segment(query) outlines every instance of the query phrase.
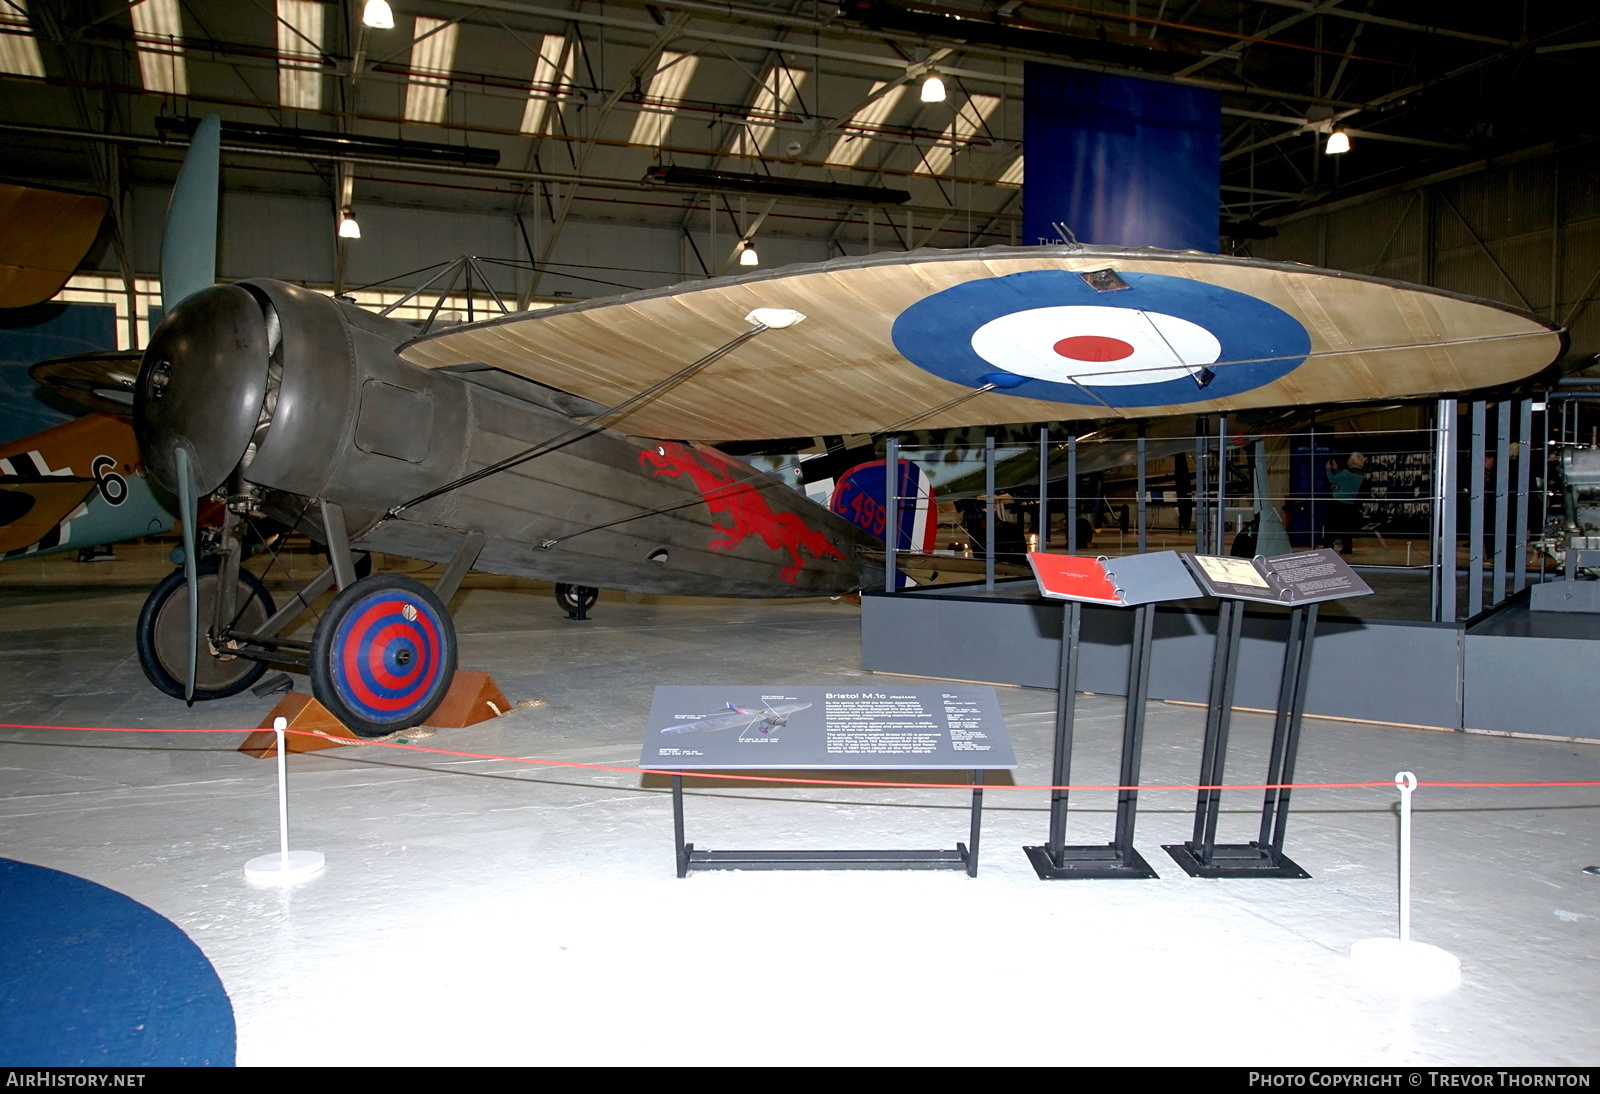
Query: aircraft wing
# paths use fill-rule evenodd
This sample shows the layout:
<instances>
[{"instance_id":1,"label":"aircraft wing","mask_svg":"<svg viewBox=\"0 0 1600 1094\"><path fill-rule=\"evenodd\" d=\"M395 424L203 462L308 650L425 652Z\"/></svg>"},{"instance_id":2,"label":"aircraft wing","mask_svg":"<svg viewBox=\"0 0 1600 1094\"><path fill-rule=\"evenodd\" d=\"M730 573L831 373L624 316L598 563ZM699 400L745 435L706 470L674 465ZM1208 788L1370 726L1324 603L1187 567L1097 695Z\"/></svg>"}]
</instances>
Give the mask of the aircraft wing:
<instances>
[{"instance_id":1,"label":"aircraft wing","mask_svg":"<svg viewBox=\"0 0 1600 1094\"><path fill-rule=\"evenodd\" d=\"M1089 418L1200 414L1257 407L1375 400L1465 391L1524 379L1564 354L1567 335L1539 318L1501 305L1434 289L1328 270L1189 252L1062 246L878 254L692 283L508 316L418 338L401 347L403 357L426 368L483 363L607 406L623 402L750 328L744 317L757 307L795 309L808 317L796 326L764 332L693 378L611 426L636 436L725 441Z\"/></svg>"},{"instance_id":2,"label":"aircraft wing","mask_svg":"<svg viewBox=\"0 0 1600 1094\"><path fill-rule=\"evenodd\" d=\"M0 555L29 547L38 542L89 497L96 488L95 480L75 477L55 476L34 479L27 481L14 477L0 477Z\"/></svg>"},{"instance_id":3,"label":"aircraft wing","mask_svg":"<svg viewBox=\"0 0 1600 1094\"><path fill-rule=\"evenodd\" d=\"M60 291L94 242L109 203L105 197L9 183L0 183L0 308L26 307L51 299Z\"/></svg>"}]
</instances>

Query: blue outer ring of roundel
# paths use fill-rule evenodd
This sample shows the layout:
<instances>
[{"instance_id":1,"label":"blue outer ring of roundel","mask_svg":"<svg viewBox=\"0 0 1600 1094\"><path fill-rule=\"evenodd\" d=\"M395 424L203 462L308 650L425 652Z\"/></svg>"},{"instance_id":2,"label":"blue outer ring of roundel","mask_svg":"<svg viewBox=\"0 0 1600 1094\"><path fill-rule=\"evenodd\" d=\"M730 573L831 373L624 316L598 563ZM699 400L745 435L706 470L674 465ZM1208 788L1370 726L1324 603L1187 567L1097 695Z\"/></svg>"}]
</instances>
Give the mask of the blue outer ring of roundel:
<instances>
[{"instance_id":1,"label":"blue outer ring of roundel","mask_svg":"<svg viewBox=\"0 0 1600 1094\"><path fill-rule=\"evenodd\" d=\"M1261 387L1294 371L1310 353L1310 337L1302 324L1282 309L1251 295L1184 277L1117 271L1130 288L1098 293L1073 271L1037 270L967 282L936 293L905 309L893 324L892 339L899 352L915 365L935 375L975 389L999 377L1021 382L1000 384L998 390L1021 397L1077 404L1128 408L1208 402ZM1014 376L978 355L971 347L972 334L986 323L1009 314L1043 307L1089 305L1158 312L1193 322L1212 332L1222 347L1212 380L1203 390L1189 377L1156 383L1101 386L1089 390L1076 385Z\"/></svg>"}]
</instances>

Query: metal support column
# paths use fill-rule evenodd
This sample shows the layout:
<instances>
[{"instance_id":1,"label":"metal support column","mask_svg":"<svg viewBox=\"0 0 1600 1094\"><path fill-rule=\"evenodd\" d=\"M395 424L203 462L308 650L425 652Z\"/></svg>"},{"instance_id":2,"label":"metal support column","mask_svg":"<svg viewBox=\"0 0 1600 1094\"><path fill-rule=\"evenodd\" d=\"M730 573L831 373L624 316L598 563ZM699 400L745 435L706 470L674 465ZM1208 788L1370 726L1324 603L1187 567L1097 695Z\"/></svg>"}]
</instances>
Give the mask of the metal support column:
<instances>
[{"instance_id":1,"label":"metal support column","mask_svg":"<svg viewBox=\"0 0 1600 1094\"><path fill-rule=\"evenodd\" d=\"M1137 549L1140 554L1147 552L1147 502L1148 498L1147 475L1147 440L1145 423L1140 422L1137 428Z\"/></svg>"},{"instance_id":2,"label":"metal support column","mask_svg":"<svg viewBox=\"0 0 1600 1094\"><path fill-rule=\"evenodd\" d=\"M1041 426L1039 430L1039 468L1038 501L1035 520L1037 537L1037 550L1047 551L1050 531L1050 519L1048 503L1049 483L1049 431L1047 426Z\"/></svg>"},{"instance_id":3,"label":"metal support column","mask_svg":"<svg viewBox=\"0 0 1600 1094\"><path fill-rule=\"evenodd\" d=\"M985 437L985 491L987 500L985 530L986 534L985 553L985 590L993 590L995 583L995 558L997 502L996 504L995 441L992 434Z\"/></svg>"},{"instance_id":4,"label":"metal support column","mask_svg":"<svg viewBox=\"0 0 1600 1094\"><path fill-rule=\"evenodd\" d=\"M1109 845L1064 846L1067 800L1067 791L1053 788L1049 840L1046 845L1023 848L1040 880L1089 879L1146 879L1159 877L1133 846L1142 743L1148 694L1149 668L1155 617L1153 603L1135 606L1128 678L1114 838ZM1080 631L1080 604L1069 600L1063 620L1062 659L1058 682L1058 703L1052 787L1068 786L1073 730L1077 659Z\"/></svg>"},{"instance_id":5,"label":"metal support column","mask_svg":"<svg viewBox=\"0 0 1600 1094\"><path fill-rule=\"evenodd\" d=\"M1527 586L1527 570L1530 466L1535 454L1532 431L1532 398L1524 398L1518 401L1518 445L1515 520L1512 539L1512 593L1519 592Z\"/></svg>"},{"instance_id":6,"label":"metal support column","mask_svg":"<svg viewBox=\"0 0 1600 1094\"><path fill-rule=\"evenodd\" d=\"M1195 550L1197 554L1209 554L1209 529L1208 500L1209 490L1208 435L1209 425L1206 417L1196 417L1195 422L1195 437L1193 491L1195 539Z\"/></svg>"},{"instance_id":7,"label":"metal support column","mask_svg":"<svg viewBox=\"0 0 1600 1094\"><path fill-rule=\"evenodd\" d=\"M1437 402L1434 483L1433 559L1434 582L1432 619L1437 622L1455 622L1457 617L1457 540L1456 527L1458 402L1454 399L1441 399Z\"/></svg>"},{"instance_id":8,"label":"metal support column","mask_svg":"<svg viewBox=\"0 0 1600 1094\"><path fill-rule=\"evenodd\" d=\"M1068 438L1067 487L1067 503L1065 519L1067 552L1075 555L1079 546L1077 540L1077 523L1079 507L1077 472L1078 440L1075 428Z\"/></svg>"},{"instance_id":9,"label":"metal support column","mask_svg":"<svg viewBox=\"0 0 1600 1094\"><path fill-rule=\"evenodd\" d=\"M885 552L884 591L894 592L897 584L898 516L898 500L899 478L898 473L899 449L897 437L889 437L886 442L885 473Z\"/></svg>"},{"instance_id":10,"label":"metal support column","mask_svg":"<svg viewBox=\"0 0 1600 1094\"><path fill-rule=\"evenodd\" d=\"M1058 695L1051 780L1052 785L1048 836L1045 848L1050 864L1058 868L1062 866L1068 806L1072 748L1074 732L1077 670L1081 631L1081 603L1069 600L1065 605L1058 677ZM1031 856L1035 850L1024 848Z\"/></svg>"},{"instance_id":11,"label":"metal support column","mask_svg":"<svg viewBox=\"0 0 1600 1094\"><path fill-rule=\"evenodd\" d=\"M1292 782L1303 711L1318 605L1294 607L1289 616L1278 705L1265 783L1269 786L1263 803L1258 839L1244 844L1216 844L1216 839L1244 604L1224 599L1219 610L1217 648L1214 658L1206 728L1192 841L1163 847L1189 876L1216 878L1259 877L1306 880L1310 875L1282 853L1290 794L1285 784Z\"/></svg>"},{"instance_id":12,"label":"metal support column","mask_svg":"<svg viewBox=\"0 0 1600 1094\"><path fill-rule=\"evenodd\" d=\"M1499 401L1496 408L1496 438L1494 502L1492 604L1498 604L1506 598L1508 585L1508 552L1510 505L1510 450L1512 403L1508 401Z\"/></svg>"},{"instance_id":13,"label":"metal support column","mask_svg":"<svg viewBox=\"0 0 1600 1094\"><path fill-rule=\"evenodd\" d=\"M1484 528L1486 437L1486 402L1479 400L1472 403L1471 448L1468 472L1469 506L1469 529L1467 615L1470 619L1483 609L1484 554L1483 550Z\"/></svg>"},{"instance_id":14,"label":"metal support column","mask_svg":"<svg viewBox=\"0 0 1600 1094\"><path fill-rule=\"evenodd\" d=\"M1227 554L1225 531L1225 516L1227 493L1227 415L1219 415L1217 442L1217 455L1215 471L1216 481L1216 497L1215 520L1212 547L1214 553L1220 555Z\"/></svg>"},{"instance_id":15,"label":"metal support column","mask_svg":"<svg viewBox=\"0 0 1600 1094\"><path fill-rule=\"evenodd\" d=\"M1219 605L1217 635L1208 698L1207 719L1204 733L1197 802L1191 848L1198 848L1197 858L1209 864L1214 848L1221 793L1220 786L1225 765L1237 668L1237 660L1244 614L1242 604L1235 600L1222 600Z\"/></svg>"}]
</instances>

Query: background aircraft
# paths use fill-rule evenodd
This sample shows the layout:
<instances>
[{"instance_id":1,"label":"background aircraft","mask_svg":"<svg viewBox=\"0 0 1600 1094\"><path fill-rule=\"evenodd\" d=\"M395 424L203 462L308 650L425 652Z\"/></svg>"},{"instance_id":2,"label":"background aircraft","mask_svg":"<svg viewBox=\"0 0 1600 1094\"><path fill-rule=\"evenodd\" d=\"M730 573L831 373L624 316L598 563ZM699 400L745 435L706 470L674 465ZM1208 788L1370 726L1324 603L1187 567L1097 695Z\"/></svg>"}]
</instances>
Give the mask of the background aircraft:
<instances>
[{"instance_id":1,"label":"background aircraft","mask_svg":"<svg viewBox=\"0 0 1600 1094\"><path fill-rule=\"evenodd\" d=\"M0 560L103 545L172 529L174 517L152 491L142 469L130 422L133 385L139 354L107 353L74 356L34 365L29 374L45 389L87 408L91 414L0 444ZM30 308L56 296L93 246L109 204L104 197L0 181L0 309Z\"/></svg>"},{"instance_id":2,"label":"background aircraft","mask_svg":"<svg viewBox=\"0 0 1600 1094\"><path fill-rule=\"evenodd\" d=\"M134 377L139 354L113 353L60 358L35 365L29 372L41 385L90 409L89 414L0 446L0 560L102 546L173 529L175 504L166 492L156 492L145 473L130 421Z\"/></svg>"}]
</instances>

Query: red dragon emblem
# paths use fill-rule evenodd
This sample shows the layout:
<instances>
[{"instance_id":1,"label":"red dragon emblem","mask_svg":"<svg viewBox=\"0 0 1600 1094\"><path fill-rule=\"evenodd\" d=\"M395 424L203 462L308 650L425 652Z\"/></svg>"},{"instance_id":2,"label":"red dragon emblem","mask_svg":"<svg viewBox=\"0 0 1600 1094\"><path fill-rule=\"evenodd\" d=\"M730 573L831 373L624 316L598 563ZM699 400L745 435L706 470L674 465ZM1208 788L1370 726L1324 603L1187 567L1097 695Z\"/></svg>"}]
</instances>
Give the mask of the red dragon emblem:
<instances>
[{"instance_id":1,"label":"red dragon emblem","mask_svg":"<svg viewBox=\"0 0 1600 1094\"><path fill-rule=\"evenodd\" d=\"M640 462L657 476L675 477L688 476L701 494L714 518L712 526L717 534L707 545L714 550L735 551L749 535L757 535L770 549L788 552L793 561L780 572L782 580L793 585L804 566L804 553L818 559L825 557L844 558L823 533L812 528L798 514L775 511L755 484L735 480L735 471L746 468L742 464L711 466L708 460L681 444L669 442L640 452Z\"/></svg>"}]
</instances>

